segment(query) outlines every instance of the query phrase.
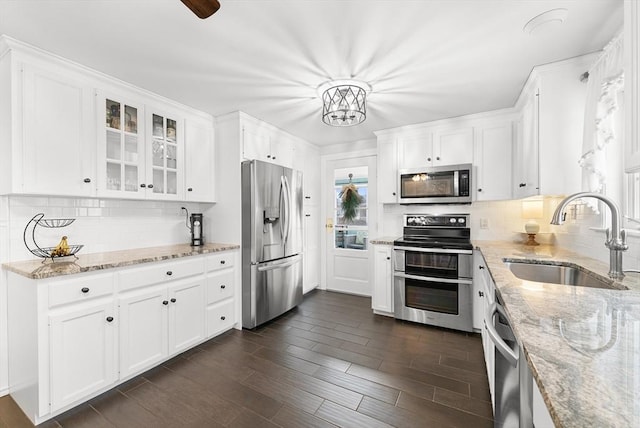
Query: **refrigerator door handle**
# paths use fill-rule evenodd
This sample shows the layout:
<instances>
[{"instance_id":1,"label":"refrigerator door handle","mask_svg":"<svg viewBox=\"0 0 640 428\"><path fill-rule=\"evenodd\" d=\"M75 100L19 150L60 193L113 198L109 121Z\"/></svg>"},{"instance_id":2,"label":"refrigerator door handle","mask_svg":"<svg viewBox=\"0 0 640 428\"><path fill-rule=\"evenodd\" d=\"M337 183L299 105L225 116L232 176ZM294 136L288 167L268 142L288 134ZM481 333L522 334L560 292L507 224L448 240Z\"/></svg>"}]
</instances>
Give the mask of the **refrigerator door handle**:
<instances>
[{"instance_id":1,"label":"refrigerator door handle","mask_svg":"<svg viewBox=\"0 0 640 428\"><path fill-rule=\"evenodd\" d=\"M286 211L286 207L285 196L286 191L284 179L284 176L281 176L280 185L280 194L279 201L280 205L279 209L280 215L279 221L280 231L280 236L282 239L283 245L286 241L285 236L285 226L284 226L286 219L286 213L282 210Z\"/></svg>"},{"instance_id":2,"label":"refrigerator door handle","mask_svg":"<svg viewBox=\"0 0 640 428\"><path fill-rule=\"evenodd\" d=\"M291 224L291 202L290 189L287 177L283 175L282 180L284 188L285 214L284 230L285 228L284 240L285 245L287 243L290 232Z\"/></svg>"},{"instance_id":3,"label":"refrigerator door handle","mask_svg":"<svg viewBox=\"0 0 640 428\"><path fill-rule=\"evenodd\" d=\"M269 265L270 266L260 266L256 269L260 272L262 272L274 270L281 269L292 266L293 265L299 263L300 259L296 257L296 259L285 263Z\"/></svg>"}]
</instances>

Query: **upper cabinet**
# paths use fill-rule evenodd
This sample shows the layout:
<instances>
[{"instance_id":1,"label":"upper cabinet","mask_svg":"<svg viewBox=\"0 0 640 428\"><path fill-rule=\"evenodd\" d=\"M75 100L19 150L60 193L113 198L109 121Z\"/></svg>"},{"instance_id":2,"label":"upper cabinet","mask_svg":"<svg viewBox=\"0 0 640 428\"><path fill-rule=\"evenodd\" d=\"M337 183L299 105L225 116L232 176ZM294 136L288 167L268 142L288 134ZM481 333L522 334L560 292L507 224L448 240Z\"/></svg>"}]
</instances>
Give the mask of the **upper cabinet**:
<instances>
[{"instance_id":1,"label":"upper cabinet","mask_svg":"<svg viewBox=\"0 0 640 428\"><path fill-rule=\"evenodd\" d=\"M0 58L0 78L3 95L0 99L0 147L3 154L0 161L0 193L94 196L95 192L95 164L93 160L95 148L90 141L95 141L92 93L90 83L84 76L54 64L48 64L35 58L11 52Z\"/></svg>"},{"instance_id":2,"label":"upper cabinet","mask_svg":"<svg viewBox=\"0 0 640 428\"><path fill-rule=\"evenodd\" d=\"M3 36L0 40L0 86L4 95L0 100L0 146L5 154L0 161L0 193L59 195L82 197L103 197L214 202L213 179L213 117L60 58L52 56ZM198 168L197 173L185 172L188 167ZM185 129L187 123L191 128L189 135ZM186 149L187 142L191 147L191 154Z\"/></svg>"},{"instance_id":3,"label":"upper cabinet","mask_svg":"<svg viewBox=\"0 0 640 428\"><path fill-rule=\"evenodd\" d=\"M628 0L624 2L625 18L624 26L625 74L625 98L624 102L625 118L625 145L626 149L625 158L625 171L630 172L636 172L640 171L640 77L640 4L636 1Z\"/></svg>"},{"instance_id":4,"label":"upper cabinet","mask_svg":"<svg viewBox=\"0 0 640 428\"><path fill-rule=\"evenodd\" d=\"M516 104L516 109L519 114L516 124L516 143L513 160L514 170L513 182L514 196L520 198L536 195L563 195L578 192L581 188L581 169L578 162L582 154L584 107L586 100L586 86L578 78L595 60L596 54L591 54L534 68Z\"/></svg>"},{"instance_id":5,"label":"upper cabinet","mask_svg":"<svg viewBox=\"0 0 640 428\"><path fill-rule=\"evenodd\" d=\"M426 129L412 135L399 137L399 169L421 168L431 166L453 165L471 163L473 159L473 128L469 127L445 129L438 128L432 129Z\"/></svg>"},{"instance_id":6,"label":"upper cabinet","mask_svg":"<svg viewBox=\"0 0 640 428\"><path fill-rule=\"evenodd\" d=\"M242 124L242 157L246 160L258 160L278 164L289 168L293 168L294 158L294 145L292 141L285 136L280 135L272 129L258 125L247 120Z\"/></svg>"},{"instance_id":7,"label":"upper cabinet","mask_svg":"<svg viewBox=\"0 0 640 428\"><path fill-rule=\"evenodd\" d=\"M474 147L474 155L475 177L473 183L475 190L474 200L481 201L512 199L511 177L512 173L511 155L513 142L513 122L510 115L505 115L505 117L493 120L480 124L475 128Z\"/></svg>"}]
</instances>

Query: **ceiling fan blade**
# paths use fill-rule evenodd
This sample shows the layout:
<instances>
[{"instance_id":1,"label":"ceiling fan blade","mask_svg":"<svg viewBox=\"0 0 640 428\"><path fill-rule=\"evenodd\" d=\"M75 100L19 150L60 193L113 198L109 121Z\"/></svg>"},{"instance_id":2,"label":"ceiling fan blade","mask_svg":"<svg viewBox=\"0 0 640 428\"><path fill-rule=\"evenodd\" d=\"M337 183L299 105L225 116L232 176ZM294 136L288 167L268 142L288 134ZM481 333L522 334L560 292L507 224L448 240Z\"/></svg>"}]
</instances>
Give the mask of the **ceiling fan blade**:
<instances>
[{"instance_id":1,"label":"ceiling fan blade","mask_svg":"<svg viewBox=\"0 0 640 428\"><path fill-rule=\"evenodd\" d=\"M181 0L183 4L184 4L201 19L207 18L216 12L220 7L220 3L216 0Z\"/></svg>"}]
</instances>

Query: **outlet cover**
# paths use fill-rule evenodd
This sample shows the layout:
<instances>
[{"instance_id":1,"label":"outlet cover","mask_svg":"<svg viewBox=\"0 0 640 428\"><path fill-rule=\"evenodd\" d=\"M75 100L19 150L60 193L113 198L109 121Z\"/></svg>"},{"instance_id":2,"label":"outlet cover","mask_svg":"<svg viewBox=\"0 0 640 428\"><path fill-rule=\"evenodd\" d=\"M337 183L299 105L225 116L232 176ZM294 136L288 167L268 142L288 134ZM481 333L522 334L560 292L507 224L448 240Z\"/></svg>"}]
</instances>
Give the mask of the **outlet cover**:
<instances>
[{"instance_id":1,"label":"outlet cover","mask_svg":"<svg viewBox=\"0 0 640 428\"><path fill-rule=\"evenodd\" d=\"M489 227L489 222L487 218L480 218L480 229L488 229Z\"/></svg>"}]
</instances>

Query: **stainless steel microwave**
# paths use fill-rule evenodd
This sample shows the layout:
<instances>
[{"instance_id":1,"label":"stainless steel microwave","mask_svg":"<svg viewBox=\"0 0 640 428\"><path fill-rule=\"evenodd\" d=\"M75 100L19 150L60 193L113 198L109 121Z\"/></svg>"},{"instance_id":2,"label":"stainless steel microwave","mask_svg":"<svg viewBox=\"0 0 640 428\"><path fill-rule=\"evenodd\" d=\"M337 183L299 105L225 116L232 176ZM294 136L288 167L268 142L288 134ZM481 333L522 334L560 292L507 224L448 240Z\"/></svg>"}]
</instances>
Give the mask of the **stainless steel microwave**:
<instances>
[{"instance_id":1,"label":"stainless steel microwave","mask_svg":"<svg viewBox=\"0 0 640 428\"><path fill-rule=\"evenodd\" d=\"M471 188L472 164L461 164L459 165L451 165L399 170L399 203L404 204L464 204L472 202Z\"/></svg>"}]
</instances>

